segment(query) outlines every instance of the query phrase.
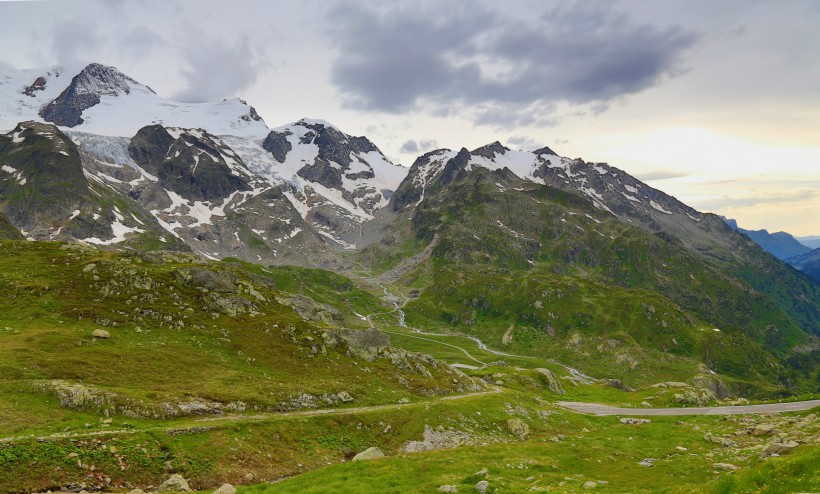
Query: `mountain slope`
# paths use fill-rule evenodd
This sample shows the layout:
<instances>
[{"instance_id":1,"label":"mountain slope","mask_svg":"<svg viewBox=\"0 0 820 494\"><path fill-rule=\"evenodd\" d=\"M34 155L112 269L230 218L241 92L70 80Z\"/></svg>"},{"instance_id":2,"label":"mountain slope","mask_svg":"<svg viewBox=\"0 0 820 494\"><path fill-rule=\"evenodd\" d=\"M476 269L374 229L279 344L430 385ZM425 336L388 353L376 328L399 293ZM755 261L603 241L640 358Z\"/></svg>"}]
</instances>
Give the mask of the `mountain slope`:
<instances>
[{"instance_id":1,"label":"mountain slope","mask_svg":"<svg viewBox=\"0 0 820 494\"><path fill-rule=\"evenodd\" d=\"M24 240L24 238L20 232L12 225L4 215L0 214L0 240Z\"/></svg>"},{"instance_id":2,"label":"mountain slope","mask_svg":"<svg viewBox=\"0 0 820 494\"><path fill-rule=\"evenodd\" d=\"M809 252L786 259L787 263L797 269L805 273L816 281L820 282L820 249L816 249Z\"/></svg>"},{"instance_id":3,"label":"mountain slope","mask_svg":"<svg viewBox=\"0 0 820 494\"><path fill-rule=\"evenodd\" d=\"M561 159L516 152L507 162L518 168L516 175L498 159L487 164L487 147L474 151L435 151L419 158L391 200L392 219L386 219L385 237L393 240L372 245L361 253L362 263L390 257L397 245L434 245L430 261L404 274L402 282L422 293L406 305L408 323L428 327L442 327L476 335L498 348L505 341L519 352L563 355L571 342L591 338L589 345L564 355L564 360L583 361L618 372L625 369L614 351L605 351L612 340L632 359L648 364L653 350L696 359L715 370L742 379L757 371L761 381L794 385L781 363L795 347L810 340L815 332L820 296L817 286L790 270L732 231L715 215L702 215L641 184L617 170ZM612 321L610 316L644 297L641 289L661 296L662 316L656 321L649 310L643 324ZM594 311L579 294L574 305L541 294L574 292L599 301ZM565 177L564 187L541 185L536 174ZM680 239L669 231L700 230L699 238ZM632 199L610 200L628 187L637 189ZM728 255L717 246L735 244L747 250ZM656 214L675 217L662 223L654 219ZM661 369L659 355L647 367ZM520 291L520 283L534 287L534 291ZM659 225L654 232L646 231L653 221ZM742 279L731 269L746 270ZM766 293L754 285L771 285ZM713 250L700 252L710 242ZM682 314L674 325L672 314ZM410 228L398 228L406 220Z\"/></svg>"},{"instance_id":4,"label":"mountain slope","mask_svg":"<svg viewBox=\"0 0 820 494\"><path fill-rule=\"evenodd\" d=\"M142 209L129 197L123 196L86 174L82 164L79 149L69 138L54 126L33 122L23 122L7 135L0 134L0 199L0 210L24 236L37 240L70 239L98 245L120 244L124 246L147 248L186 249L185 245L173 238L164 239L165 231L153 217Z\"/></svg>"}]
</instances>

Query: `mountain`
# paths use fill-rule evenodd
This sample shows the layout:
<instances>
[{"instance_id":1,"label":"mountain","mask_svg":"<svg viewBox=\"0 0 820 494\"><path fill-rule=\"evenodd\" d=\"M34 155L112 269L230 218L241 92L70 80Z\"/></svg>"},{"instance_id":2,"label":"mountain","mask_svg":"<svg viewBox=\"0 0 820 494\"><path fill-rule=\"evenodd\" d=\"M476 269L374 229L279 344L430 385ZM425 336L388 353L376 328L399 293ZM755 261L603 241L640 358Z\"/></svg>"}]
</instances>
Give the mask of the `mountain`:
<instances>
[{"instance_id":1,"label":"mountain","mask_svg":"<svg viewBox=\"0 0 820 494\"><path fill-rule=\"evenodd\" d=\"M748 236L756 243L779 259L783 260L809 252L810 248L791 235L785 232L781 232L769 233L766 229L758 230L747 230L739 227L734 219L723 218L727 224L735 230Z\"/></svg>"},{"instance_id":2,"label":"mountain","mask_svg":"<svg viewBox=\"0 0 820 494\"><path fill-rule=\"evenodd\" d=\"M809 252L792 257L785 260L788 264L805 273L812 278L820 283L820 249L816 249Z\"/></svg>"},{"instance_id":3,"label":"mountain","mask_svg":"<svg viewBox=\"0 0 820 494\"><path fill-rule=\"evenodd\" d=\"M166 232L153 216L140 208L130 197L121 195L104 184L89 178L81 162L80 151L76 144L54 126L35 122L22 122L8 134L0 134L0 199L0 210L23 235L34 240L81 240L89 244L104 245L137 246L170 249L187 249L185 245L173 238L166 239Z\"/></svg>"},{"instance_id":4,"label":"mountain","mask_svg":"<svg viewBox=\"0 0 820 494\"><path fill-rule=\"evenodd\" d=\"M405 299L406 320L419 328L463 333L534 356L558 355L603 375L639 384L651 379L693 379L719 372L733 381L734 390L772 391L813 386L810 375L794 375L787 359L816 340L820 319L820 286L774 258L715 215L702 213L610 165L563 157L547 147L532 152L511 150L497 142L472 150L436 150L419 157L409 169L394 165L368 137L349 135L326 121L305 119L270 130L245 103L234 101L198 106L161 100L152 90L113 68L92 64L76 70L20 71L4 79L0 101L14 115L35 115L0 138L0 210L23 235L31 239L77 241L112 250L188 250L211 260L231 258L267 265L282 264L320 267L355 277L361 284L391 297L390 289L416 295Z\"/></svg>"},{"instance_id":5,"label":"mountain","mask_svg":"<svg viewBox=\"0 0 820 494\"><path fill-rule=\"evenodd\" d=\"M812 249L820 248L820 236L805 236L803 237L796 237L797 240L804 245Z\"/></svg>"},{"instance_id":6,"label":"mountain","mask_svg":"<svg viewBox=\"0 0 820 494\"><path fill-rule=\"evenodd\" d=\"M381 280L403 283L421 294L406 305L408 323L431 329L441 328L473 334L495 346L510 345L516 351L539 355L561 355L590 366L635 375L623 363L660 369L665 356L650 354L653 348L705 362L709 368L740 379L760 370L759 382L789 381L789 370L771 367L772 363L792 353L792 349L817 337L817 325L820 320L820 288L760 249L754 242L730 229L719 217L702 213L608 165L563 158L542 150L531 153L511 150L496 143L471 151L434 150L416 160L381 219L384 240L363 250L359 261L376 269L396 266L379 276ZM628 319L646 307L648 293L661 295L641 322ZM413 263L401 262L402 252L415 253ZM624 346L624 334L633 345Z\"/></svg>"},{"instance_id":7,"label":"mountain","mask_svg":"<svg viewBox=\"0 0 820 494\"><path fill-rule=\"evenodd\" d=\"M153 124L190 128L203 128L216 135L264 136L267 128L255 110L238 98L209 103L183 103L161 98L150 88L123 74L115 68L94 63L78 64L14 71L4 70L0 77L0 128L11 128L17 122L25 120L37 120L80 131L100 135L130 137L142 127Z\"/></svg>"}]
</instances>

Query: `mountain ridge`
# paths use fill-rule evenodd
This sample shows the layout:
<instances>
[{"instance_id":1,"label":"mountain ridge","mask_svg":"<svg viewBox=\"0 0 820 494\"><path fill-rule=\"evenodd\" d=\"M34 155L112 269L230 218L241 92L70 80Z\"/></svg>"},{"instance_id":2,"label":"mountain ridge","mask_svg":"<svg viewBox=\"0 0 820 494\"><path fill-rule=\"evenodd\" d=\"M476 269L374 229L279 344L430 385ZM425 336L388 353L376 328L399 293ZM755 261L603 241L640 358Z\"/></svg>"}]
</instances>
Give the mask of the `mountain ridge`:
<instances>
[{"instance_id":1,"label":"mountain ridge","mask_svg":"<svg viewBox=\"0 0 820 494\"><path fill-rule=\"evenodd\" d=\"M162 122L148 122L126 137L90 133L105 120L97 108L134 117L132 97L156 104L156 95L102 67L97 77L114 82L99 91L100 103L81 109L80 82L59 94L50 80L18 88L19 98L41 98L74 109L83 121L68 130L32 121L1 137L0 161L8 163L0 174L0 208L25 236L41 240L74 240L108 249L189 250L209 260L232 258L264 265L289 264L322 268L355 276L365 285L400 265L390 277L395 287L418 292L418 300L408 301L408 317L452 331L479 331L464 321L485 321L479 328L495 338L496 323L519 325L542 346L533 353L608 323L607 314L589 309L584 319L565 311L521 309L522 321L498 308L488 312L481 300L480 277L510 284L518 277L545 288L569 283L603 299L625 297L634 309L643 293L677 321L671 330L645 308L654 328L636 322L635 329L673 335L668 339L630 332L592 336L630 342L623 357L636 360L639 350L671 352L737 378L753 371L766 386L798 387L805 384L789 370L786 359L798 348L811 346L820 320L820 287L776 259L713 214L703 213L611 166L558 156L553 150L515 151L496 141L472 150L441 149L422 154L409 169L394 165L368 137L349 135L324 120L306 119L272 129L252 117L236 128L233 105L199 125L181 126L168 123L181 107L173 107ZM77 191L53 191L35 180L35 170L70 169ZM22 194L37 198L34 204L50 214L21 216L20 210L38 211L11 200ZM554 341L533 334L563 328ZM32 156L25 171L16 165L26 152ZM464 299L455 299L437 291L444 286ZM550 299L522 297L534 307ZM52 195L68 202L59 208L50 203ZM431 308L431 296L449 306ZM709 324L721 334L701 335ZM512 332L507 344L522 345ZM41 134L40 144L26 140Z\"/></svg>"}]
</instances>

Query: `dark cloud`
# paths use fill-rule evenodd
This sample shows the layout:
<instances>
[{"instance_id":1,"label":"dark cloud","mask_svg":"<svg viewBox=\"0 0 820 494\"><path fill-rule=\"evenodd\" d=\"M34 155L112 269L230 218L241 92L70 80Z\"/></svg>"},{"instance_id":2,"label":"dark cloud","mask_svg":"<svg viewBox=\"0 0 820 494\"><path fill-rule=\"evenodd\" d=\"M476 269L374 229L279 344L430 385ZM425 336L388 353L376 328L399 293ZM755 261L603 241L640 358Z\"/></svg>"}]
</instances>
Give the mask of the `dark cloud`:
<instances>
[{"instance_id":1,"label":"dark cloud","mask_svg":"<svg viewBox=\"0 0 820 494\"><path fill-rule=\"evenodd\" d=\"M657 180L665 180L683 177L685 177L689 174L680 172L666 171L659 170L640 174L636 174L635 177L644 182L648 181Z\"/></svg>"},{"instance_id":2,"label":"dark cloud","mask_svg":"<svg viewBox=\"0 0 820 494\"><path fill-rule=\"evenodd\" d=\"M395 7L379 11L350 3L339 4L329 12L328 18L333 24L331 35L338 54L331 67L332 81L350 105L361 109L400 113L430 102L438 108L478 108L472 115L475 122L494 125L515 117L515 125L549 123L548 111L541 109L562 101L577 105L590 105L593 114L605 111L607 102L654 86L664 77L681 73L681 56L697 41L697 35L676 26L663 28L634 22L626 15L595 3L565 3L531 20L516 19L499 12L493 12L477 2L449 2L446 15L441 15L440 4L414 4L413 8ZM501 108L516 115L498 115Z\"/></svg>"},{"instance_id":3,"label":"dark cloud","mask_svg":"<svg viewBox=\"0 0 820 494\"><path fill-rule=\"evenodd\" d=\"M248 38L244 37L232 43L214 39L187 45L181 51L187 66L180 71L188 86L175 95L175 99L185 102L202 102L235 96L252 85L267 66L258 61L258 57Z\"/></svg>"},{"instance_id":4,"label":"dark cloud","mask_svg":"<svg viewBox=\"0 0 820 494\"><path fill-rule=\"evenodd\" d=\"M407 141L400 147L400 152L409 154L420 153L424 153L439 148L439 144L436 140L428 139L417 141L412 139Z\"/></svg>"}]
</instances>

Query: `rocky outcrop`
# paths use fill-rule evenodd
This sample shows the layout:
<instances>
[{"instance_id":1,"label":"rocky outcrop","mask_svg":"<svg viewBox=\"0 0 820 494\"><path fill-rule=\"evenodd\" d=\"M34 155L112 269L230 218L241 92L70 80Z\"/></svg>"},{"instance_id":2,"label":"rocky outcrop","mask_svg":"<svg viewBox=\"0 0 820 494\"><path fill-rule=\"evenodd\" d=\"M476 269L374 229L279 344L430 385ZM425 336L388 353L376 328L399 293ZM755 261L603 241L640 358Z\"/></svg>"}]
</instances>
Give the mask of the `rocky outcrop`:
<instances>
[{"instance_id":1,"label":"rocky outcrop","mask_svg":"<svg viewBox=\"0 0 820 494\"><path fill-rule=\"evenodd\" d=\"M271 131L263 142L262 147L273 155L274 159L281 163L285 162L287 155L292 149L292 145L287 138L287 137L293 133L287 130L283 132Z\"/></svg>"},{"instance_id":2,"label":"rocky outcrop","mask_svg":"<svg viewBox=\"0 0 820 494\"><path fill-rule=\"evenodd\" d=\"M547 385L550 390L562 396L566 393L561 384L557 378L552 371L544 368L536 368L535 371L537 371L546 382Z\"/></svg>"},{"instance_id":3,"label":"rocky outcrop","mask_svg":"<svg viewBox=\"0 0 820 494\"><path fill-rule=\"evenodd\" d=\"M251 174L244 163L233 150L217 138L200 129L187 130L175 129L167 129L160 125L152 125L140 129L130 142L128 148L129 156L144 170L157 177L159 186L178 194L185 199L201 201L222 201L234 192L251 190L250 183Z\"/></svg>"},{"instance_id":4,"label":"rocky outcrop","mask_svg":"<svg viewBox=\"0 0 820 494\"><path fill-rule=\"evenodd\" d=\"M433 429L426 425L423 435L423 440L419 441L410 441L404 445L403 451L408 453L446 449L451 449L464 444L475 444L478 442L471 433L450 429L446 430L441 427Z\"/></svg>"}]
</instances>

